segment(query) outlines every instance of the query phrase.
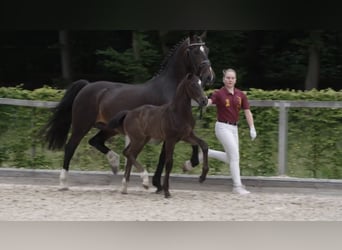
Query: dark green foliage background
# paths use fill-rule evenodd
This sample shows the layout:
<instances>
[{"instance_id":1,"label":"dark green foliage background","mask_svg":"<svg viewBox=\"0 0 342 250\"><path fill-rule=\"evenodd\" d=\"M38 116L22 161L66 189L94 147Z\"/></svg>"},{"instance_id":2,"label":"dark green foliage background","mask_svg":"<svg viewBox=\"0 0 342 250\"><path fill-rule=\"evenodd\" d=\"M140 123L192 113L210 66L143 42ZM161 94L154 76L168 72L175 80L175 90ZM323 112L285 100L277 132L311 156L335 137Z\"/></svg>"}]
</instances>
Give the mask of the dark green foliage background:
<instances>
[{"instance_id":1,"label":"dark green foliage background","mask_svg":"<svg viewBox=\"0 0 342 250\"><path fill-rule=\"evenodd\" d=\"M312 108L288 108L288 166L287 175L298 177L329 178L342 178L342 109ZM54 152L47 150L39 133L40 129L46 124L48 118L51 114L51 110L42 108L34 108L5 105L0 105L0 167L7 167L42 169L60 169L63 161L63 151ZM240 140L241 167L242 175L251 176L272 176L277 175L278 153L278 120L279 112L277 108L266 107L252 107L256 128L258 135L255 141L250 140L248 126L241 111L239 128ZM250 100L305 100L328 101L342 101L342 91L335 91L330 89L322 90L301 91L281 90L266 91L258 89L252 89L246 93ZM82 141L71 162L70 170L94 170L109 171L109 166L105 156L90 146L86 142L97 132L94 128ZM0 87L0 97L35 100L59 101L65 91L46 87L30 91L19 87ZM215 107L208 107L203 113L203 118L199 120L199 109L195 106L192 111L197 118L196 133L207 141L211 149L223 150L215 136L214 127L216 116ZM158 159L161 145L148 144L138 158L147 168L149 172L153 172ZM192 147L180 141L176 146L173 173L182 173L181 164L190 157ZM229 175L229 168L226 164L210 158L210 175ZM124 136L119 136L109 140L107 144L116 152L121 152L124 147ZM200 171L200 167L196 167L192 173L197 175ZM124 159L121 153L121 170L124 166Z\"/></svg>"}]
</instances>

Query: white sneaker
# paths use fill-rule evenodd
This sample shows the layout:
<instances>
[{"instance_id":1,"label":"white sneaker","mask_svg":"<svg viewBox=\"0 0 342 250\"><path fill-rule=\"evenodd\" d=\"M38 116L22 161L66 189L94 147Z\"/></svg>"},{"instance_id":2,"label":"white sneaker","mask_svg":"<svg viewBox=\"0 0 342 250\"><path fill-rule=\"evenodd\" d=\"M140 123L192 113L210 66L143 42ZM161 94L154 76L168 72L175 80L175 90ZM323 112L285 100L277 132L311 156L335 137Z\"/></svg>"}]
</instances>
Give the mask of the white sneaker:
<instances>
[{"instance_id":1,"label":"white sneaker","mask_svg":"<svg viewBox=\"0 0 342 250\"><path fill-rule=\"evenodd\" d=\"M192 170L193 168L191 163L190 160L188 160L184 162L183 167L182 165L183 172L187 172Z\"/></svg>"},{"instance_id":2,"label":"white sneaker","mask_svg":"<svg viewBox=\"0 0 342 250\"><path fill-rule=\"evenodd\" d=\"M246 190L245 187L241 186L236 186L238 187L234 187L232 193L242 195L250 194L250 191Z\"/></svg>"}]
</instances>

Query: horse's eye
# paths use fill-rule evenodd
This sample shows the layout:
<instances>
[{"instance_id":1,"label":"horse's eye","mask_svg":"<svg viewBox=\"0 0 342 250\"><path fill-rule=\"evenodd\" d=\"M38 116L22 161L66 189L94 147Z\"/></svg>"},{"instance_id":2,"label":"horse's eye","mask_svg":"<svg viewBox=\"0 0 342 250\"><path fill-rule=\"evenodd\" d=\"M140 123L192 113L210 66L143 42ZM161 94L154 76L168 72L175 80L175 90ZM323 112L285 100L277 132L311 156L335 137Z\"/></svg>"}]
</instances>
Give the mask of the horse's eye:
<instances>
[{"instance_id":1,"label":"horse's eye","mask_svg":"<svg viewBox=\"0 0 342 250\"><path fill-rule=\"evenodd\" d=\"M198 83L201 87L202 83L202 82L199 78Z\"/></svg>"}]
</instances>

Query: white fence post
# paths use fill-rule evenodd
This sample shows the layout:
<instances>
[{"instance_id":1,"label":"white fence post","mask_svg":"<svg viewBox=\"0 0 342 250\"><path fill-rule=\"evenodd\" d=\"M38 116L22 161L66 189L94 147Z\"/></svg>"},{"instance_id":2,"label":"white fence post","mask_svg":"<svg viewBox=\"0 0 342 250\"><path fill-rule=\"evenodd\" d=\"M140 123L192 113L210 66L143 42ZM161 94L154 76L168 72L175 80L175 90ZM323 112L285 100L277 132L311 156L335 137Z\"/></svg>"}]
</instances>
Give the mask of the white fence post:
<instances>
[{"instance_id":1,"label":"white fence post","mask_svg":"<svg viewBox=\"0 0 342 250\"><path fill-rule=\"evenodd\" d=\"M286 175L287 169L287 144L288 124L288 111L287 106L289 105L285 102L281 101L280 103L279 101L279 116L278 137L278 175L282 176Z\"/></svg>"}]
</instances>

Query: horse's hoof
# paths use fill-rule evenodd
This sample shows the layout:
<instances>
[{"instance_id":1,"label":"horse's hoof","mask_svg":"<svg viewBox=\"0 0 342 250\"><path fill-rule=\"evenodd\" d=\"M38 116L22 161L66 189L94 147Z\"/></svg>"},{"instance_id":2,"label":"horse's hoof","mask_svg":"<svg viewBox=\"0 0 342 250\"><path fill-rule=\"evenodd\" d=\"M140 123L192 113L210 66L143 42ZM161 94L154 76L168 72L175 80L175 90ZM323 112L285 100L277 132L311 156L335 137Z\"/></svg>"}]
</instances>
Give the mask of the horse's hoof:
<instances>
[{"instance_id":1,"label":"horse's hoof","mask_svg":"<svg viewBox=\"0 0 342 250\"><path fill-rule=\"evenodd\" d=\"M111 167L112 171L114 174L115 175L117 174L120 163L120 155L119 155L116 153L112 151L109 151L106 155L109 163Z\"/></svg>"},{"instance_id":2,"label":"horse's hoof","mask_svg":"<svg viewBox=\"0 0 342 250\"><path fill-rule=\"evenodd\" d=\"M191 163L188 159L187 161L185 161L182 167L184 173L191 171L193 168Z\"/></svg>"},{"instance_id":3,"label":"horse's hoof","mask_svg":"<svg viewBox=\"0 0 342 250\"><path fill-rule=\"evenodd\" d=\"M114 175L117 175L118 171L118 167L111 167L111 169Z\"/></svg>"},{"instance_id":4,"label":"horse's hoof","mask_svg":"<svg viewBox=\"0 0 342 250\"><path fill-rule=\"evenodd\" d=\"M68 191L69 189L69 187L65 186L64 187L60 187L59 186L58 191Z\"/></svg>"},{"instance_id":5,"label":"horse's hoof","mask_svg":"<svg viewBox=\"0 0 342 250\"><path fill-rule=\"evenodd\" d=\"M149 185L142 184L144 185L141 185L145 188L144 189L148 190L149 189Z\"/></svg>"},{"instance_id":6,"label":"horse's hoof","mask_svg":"<svg viewBox=\"0 0 342 250\"><path fill-rule=\"evenodd\" d=\"M156 193L157 194L162 194L160 193L164 190L161 188L157 188Z\"/></svg>"},{"instance_id":7,"label":"horse's hoof","mask_svg":"<svg viewBox=\"0 0 342 250\"><path fill-rule=\"evenodd\" d=\"M168 198L166 199L171 198L171 195L169 194L165 194L165 198Z\"/></svg>"}]
</instances>

